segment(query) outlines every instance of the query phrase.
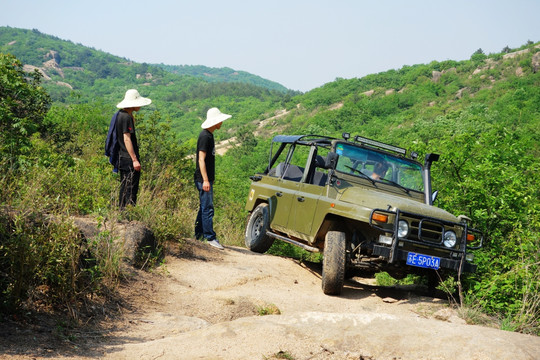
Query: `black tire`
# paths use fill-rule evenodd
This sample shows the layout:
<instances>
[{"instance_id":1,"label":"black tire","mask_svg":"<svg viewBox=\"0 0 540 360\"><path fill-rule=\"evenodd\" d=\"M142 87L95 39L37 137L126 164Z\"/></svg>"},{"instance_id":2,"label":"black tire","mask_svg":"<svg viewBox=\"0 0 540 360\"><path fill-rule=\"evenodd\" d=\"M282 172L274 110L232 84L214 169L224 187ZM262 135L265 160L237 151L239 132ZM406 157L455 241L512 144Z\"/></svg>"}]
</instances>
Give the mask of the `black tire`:
<instances>
[{"instance_id":1,"label":"black tire","mask_svg":"<svg viewBox=\"0 0 540 360\"><path fill-rule=\"evenodd\" d=\"M248 249L254 252L260 253L264 253L272 246L274 239L265 234L269 226L269 215L268 204L264 203L260 203L251 214L246 226L245 239L245 244Z\"/></svg>"},{"instance_id":2,"label":"black tire","mask_svg":"<svg viewBox=\"0 0 540 360\"><path fill-rule=\"evenodd\" d=\"M346 266L346 238L344 232L334 231L329 231L326 236L325 241L323 257L322 284L322 289L325 295L337 295L341 294L344 282Z\"/></svg>"}]
</instances>

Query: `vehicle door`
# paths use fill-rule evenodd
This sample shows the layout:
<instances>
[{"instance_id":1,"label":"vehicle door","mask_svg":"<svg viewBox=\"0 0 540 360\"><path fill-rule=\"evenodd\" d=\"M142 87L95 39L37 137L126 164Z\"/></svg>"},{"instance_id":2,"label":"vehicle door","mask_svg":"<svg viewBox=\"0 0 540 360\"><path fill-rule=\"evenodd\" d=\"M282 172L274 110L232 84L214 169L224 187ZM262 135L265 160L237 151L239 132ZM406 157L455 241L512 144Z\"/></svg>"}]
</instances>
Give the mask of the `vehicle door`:
<instances>
[{"instance_id":1,"label":"vehicle door","mask_svg":"<svg viewBox=\"0 0 540 360\"><path fill-rule=\"evenodd\" d=\"M326 188L324 185L324 179L321 183L321 178L326 176L326 170L317 167L316 157L321 155L316 152L324 149L313 146L310 150L305 168L306 168L305 175L298 187L298 191L293 195L291 207L291 215L289 218L288 227L294 236L307 240L311 240L310 236L312 229L313 221L320 197L325 194Z\"/></svg>"},{"instance_id":2,"label":"vehicle door","mask_svg":"<svg viewBox=\"0 0 540 360\"><path fill-rule=\"evenodd\" d=\"M296 144L290 144L274 164L274 166L269 172L269 176L276 178L275 185L272 189L270 201L271 208L270 221L270 227L275 230L281 231L287 233L288 220L290 216L293 199L294 194L298 192L299 187L303 172L303 167L298 166L296 157L293 161Z\"/></svg>"}]
</instances>

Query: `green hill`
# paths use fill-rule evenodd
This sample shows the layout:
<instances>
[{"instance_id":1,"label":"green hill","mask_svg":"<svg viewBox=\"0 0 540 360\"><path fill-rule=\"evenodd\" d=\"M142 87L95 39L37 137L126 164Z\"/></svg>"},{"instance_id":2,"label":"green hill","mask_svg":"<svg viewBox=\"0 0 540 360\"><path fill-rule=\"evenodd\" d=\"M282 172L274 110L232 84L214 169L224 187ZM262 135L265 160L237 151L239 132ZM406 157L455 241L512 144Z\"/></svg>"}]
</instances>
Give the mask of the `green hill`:
<instances>
[{"instance_id":1,"label":"green hill","mask_svg":"<svg viewBox=\"0 0 540 360\"><path fill-rule=\"evenodd\" d=\"M158 64L157 66L162 68L167 71L175 74L182 75L194 76L202 78L210 82L237 82L250 84L285 93L289 90L282 85L244 71L238 71L227 67L223 68L212 68L201 65L170 65Z\"/></svg>"},{"instance_id":2,"label":"green hill","mask_svg":"<svg viewBox=\"0 0 540 360\"><path fill-rule=\"evenodd\" d=\"M189 139L198 133L199 126L208 108L216 106L229 113L238 114L232 121L236 127L256 117L262 116L269 111L286 96L294 95L278 84L244 72L235 72L230 69L215 69L204 67L189 67L141 64L51 36L43 34L36 30L26 30L0 27L0 52L13 54L23 62L26 71L39 71L43 77L42 83L54 102L66 104L74 104L98 102L111 105L111 110L121 99L128 88L137 88L143 95L154 99L152 107L159 110L164 118L170 119L172 127L182 141ZM205 71L214 76L210 77L204 75Z\"/></svg>"},{"instance_id":3,"label":"green hill","mask_svg":"<svg viewBox=\"0 0 540 360\"><path fill-rule=\"evenodd\" d=\"M111 79L116 77L122 80L132 80L133 74L137 79L148 80L151 72L153 76L164 75L157 69L162 69L170 73L184 76L200 78L209 82L235 82L254 85L267 89L286 93L288 89L277 83L246 72L227 68L212 68L201 65L136 64L127 59L112 55L78 44L42 33L37 30L29 30L6 27L0 27L0 51L13 54L25 64L40 68L43 72L49 76L59 75L68 81L58 81L65 83L64 86L80 87L79 81L83 80L85 76L90 77L85 82L91 82L96 79ZM73 72L83 72L83 76L74 76Z\"/></svg>"}]
</instances>

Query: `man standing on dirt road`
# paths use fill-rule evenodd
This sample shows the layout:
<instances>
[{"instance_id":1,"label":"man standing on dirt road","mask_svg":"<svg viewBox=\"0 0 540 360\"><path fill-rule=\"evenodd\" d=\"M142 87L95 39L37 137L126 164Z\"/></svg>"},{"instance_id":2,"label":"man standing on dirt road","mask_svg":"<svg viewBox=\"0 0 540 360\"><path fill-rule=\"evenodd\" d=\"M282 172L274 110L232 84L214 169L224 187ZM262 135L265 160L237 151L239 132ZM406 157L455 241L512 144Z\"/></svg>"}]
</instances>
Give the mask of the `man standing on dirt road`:
<instances>
[{"instance_id":1,"label":"man standing on dirt road","mask_svg":"<svg viewBox=\"0 0 540 360\"><path fill-rule=\"evenodd\" d=\"M135 89L131 89L126 92L124 99L116 106L120 109L116 122L116 130L119 147L119 152L118 167L121 177L121 182L119 196L119 205L122 210L128 205L135 205L137 201L137 196L141 171L139 151L135 129L135 119L132 112L139 111L141 107L151 104L151 100L140 96L139 92Z\"/></svg>"},{"instance_id":2,"label":"man standing on dirt road","mask_svg":"<svg viewBox=\"0 0 540 360\"><path fill-rule=\"evenodd\" d=\"M199 135L197 143L196 162L196 170L194 175L194 179L196 187L199 192L200 205L195 224L195 237L201 240L205 240L212 246L222 250L224 249L217 239L213 227L214 206L213 205L213 185L215 178L215 144L213 134L215 130L221 128L222 122L232 117L231 115L221 113L218 108L212 108L207 111L207 117L201 126L203 129Z\"/></svg>"}]
</instances>

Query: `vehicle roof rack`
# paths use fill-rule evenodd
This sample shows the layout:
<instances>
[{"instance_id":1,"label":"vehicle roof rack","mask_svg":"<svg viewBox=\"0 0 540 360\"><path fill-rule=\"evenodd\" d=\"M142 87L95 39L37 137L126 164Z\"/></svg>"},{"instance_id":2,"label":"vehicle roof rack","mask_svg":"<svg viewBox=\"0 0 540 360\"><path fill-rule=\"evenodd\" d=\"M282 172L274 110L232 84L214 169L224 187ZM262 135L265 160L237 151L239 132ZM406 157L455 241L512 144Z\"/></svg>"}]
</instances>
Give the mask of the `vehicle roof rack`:
<instances>
[{"instance_id":1,"label":"vehicle roof rack","mask_svg":"<svg viewBox=\"0 0 540 360\"><path fill-rule=\"evenodd\" d=\"M373 140L363 137L357 135L357 136L354 137L354 141L363 144L368 145L395 152L400 154L404 156L405 155L407 150L402 148L398 147L388 144Z\"/></svg>"},{"instance_id":2,"label":"vehicle roof rack","mask_svg":"<svg viewBox=\"0 0 540 360\"><path fill-rule=\"evenodd\" d=\"M325 136L319 135L315 135L309 134L311 135L278 135L273 138L271 142L288 143L302 143L306 144L313 143L321 143L326 144L330 142L336 138Z\"/></svg>"},{"instance_id":3,"label":"vehicle roof rack","mask_svg":"<svg viewBox=\"0 0 540 360\"><path fill-rule=\"evenodd\" d=\"M310 134L308 135L278 135L273 138L271 142L284 143L293 143L314 144L312 143L329 144L332 140L336 140L336 138L326 136ZM354 142L369 146L387 150L400 154L405 157L407 150L402 148L381 142L373 140L358 135L353 138Z\"/></svg>"}]
</instances>

